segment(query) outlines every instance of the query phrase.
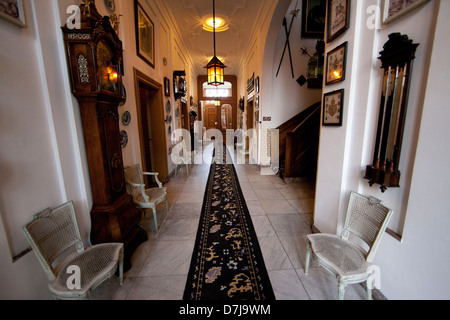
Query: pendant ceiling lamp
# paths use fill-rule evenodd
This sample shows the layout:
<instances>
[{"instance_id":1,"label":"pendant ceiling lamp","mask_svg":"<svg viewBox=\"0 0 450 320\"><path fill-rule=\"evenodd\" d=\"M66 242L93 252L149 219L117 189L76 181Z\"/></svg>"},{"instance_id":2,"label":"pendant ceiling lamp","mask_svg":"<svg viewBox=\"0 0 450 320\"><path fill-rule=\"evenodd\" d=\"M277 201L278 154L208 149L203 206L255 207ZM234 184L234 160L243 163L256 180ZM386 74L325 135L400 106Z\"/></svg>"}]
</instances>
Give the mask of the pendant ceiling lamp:
<instances>
[{"instance_id":1,"label":"pendant ceiling lamp","mask_svg":"<svg viewBox=\"0 0 450 320\"><path fill-rule=\"evenodd\" d=\"M215 33L216 29L215 6L215 0L213 0L213 27L214 49L214 57L210 61L205 68L207 69L208 79L208 84L216 86L223 85L224 83L224 69L227 67L216 57L216 42Z\"/></svg>"}]
</instances>

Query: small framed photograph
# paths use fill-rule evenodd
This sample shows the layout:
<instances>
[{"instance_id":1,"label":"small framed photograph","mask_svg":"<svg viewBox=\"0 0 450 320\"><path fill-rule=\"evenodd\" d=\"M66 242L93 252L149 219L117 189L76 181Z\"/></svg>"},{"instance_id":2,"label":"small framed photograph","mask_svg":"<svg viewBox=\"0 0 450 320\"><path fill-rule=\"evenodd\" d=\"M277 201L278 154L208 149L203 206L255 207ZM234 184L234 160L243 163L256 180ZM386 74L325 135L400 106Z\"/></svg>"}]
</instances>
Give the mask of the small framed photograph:
<instances>
[{"instance_id":1,"label":"small framed photograph","mask_svg":"<svg viewBox=\"0 0 450 320\"><path fill-rule=\"evenodd\" d=\"M23 0L0 0L0 17L13 23L21 27L26 28L26 21Z\"/></svg>"},{"instance_id":2,"label":"small framed photograph","mask_svg":"<svg viewBox=\"0 0 450 320\"><path fill-rule=\"evenodd\" d=\"M164 79L164 92L166 97L170 97L170 79L166 77Z\"/></svg>"},{"instance_id":3,"label":"small framed photograph","mask_svg":"<svg viewBox=\"0 0 450 320\"><path fill-rule=\"evenodd\" d=\"M327 31L327 42L330 42L335 39L349 28L350 24L350 9L351 5L350 0L328 0Z\"/></svg>"},{"instance_id":4,"label":"small framed photograph","mask_svg":"<svg viewBox=\"0 0 450 320\"><path fill-rule=\"evenodd\" d=\"M327 54L326 67L326 85L340 82L345 80L346 66L347 52L348 42L343 43L343 44L332 50Z\"/></svg>"},{"instance_id":5,"label":"small framed photograph","mask_svg":"<svg viewBox=\"0 0 450 320\"><path fill-rule=\"evenodd\" d=\"M259 93L260 91L260 80L259 75L257 78L256 76L255 85L256 93Z\"/></svg>"},{"instance_id":6,"label":"small framed photograph","mask_svg":"<svg viewBox=\"0 0 450 320\"><path fill-rule=\"evenodd\" d=\"M342 120L344 101L344 89L339 90L324 94L323 105L323 126L342 126Z\"/></svg>"},{"instance_id":7,"label":"small framed photograph","mask_svg":"<svg viewBox=\"0 0 450 320\"><path fill-rule=\"evenodd\" d=\"M140 58L147 62L152 68L155 68L155 39L154 32L155 34L154 26L153 22L140 4L138 0L135 0L135 19L137 54Z\"/></svg>"},{"instance_id":8,"label":"small framed photograph","mask_svg":"<svg viewBox=\"0 0 450 320\"><path fill-rule=\"evenodd\" d=\"M384 0L383 20L383 24L388 24L406 14L421 6L430 1L431 0Z\"/></svg>"},{"instance_id":9,"label":"small framed photograph","mask_svg":"<svg viewBox=\"0 0 450 320\"><path fill-rule=\"evenodd\" d=\"M303 0L302 21L302 31L301 38L319 38L323 39L324 35L326 15L326 1L322 0Z\"/></svg>"}]
</instances>

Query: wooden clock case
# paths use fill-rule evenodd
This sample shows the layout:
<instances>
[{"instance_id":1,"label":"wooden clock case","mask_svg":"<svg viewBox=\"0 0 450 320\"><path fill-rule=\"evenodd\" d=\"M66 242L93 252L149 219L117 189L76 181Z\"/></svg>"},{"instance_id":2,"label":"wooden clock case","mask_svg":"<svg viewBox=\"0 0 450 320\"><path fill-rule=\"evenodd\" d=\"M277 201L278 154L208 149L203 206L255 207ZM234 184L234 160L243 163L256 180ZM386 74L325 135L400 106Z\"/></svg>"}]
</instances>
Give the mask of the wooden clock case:
<instances>
[{"instance_id":1,"label":"wooden clock case","mask_svg":"<svg viewBox=\"0 0 450 320\"><path fill-rule=\"evenodd\" d=\"M122 81L123 71L123 54L122 43L111 25L109 17L102 17L98 12L93 1L87 8L83 3L80 7L81 13L81 29L71 29L66 26L62 28L65 43L69 73L71 82L72 92L79 102L93 201L93 207L91 211L91 221L92 225L90 239L92 244L115 242L124 243L125 251L125 270L129 269L131 265L131 255L140 244L148 239L147 234L140 225L141 213L134 205L131 197L126 191L119 123L119 106L125 102L126 96Z\"/></svg>"}]
</instances>

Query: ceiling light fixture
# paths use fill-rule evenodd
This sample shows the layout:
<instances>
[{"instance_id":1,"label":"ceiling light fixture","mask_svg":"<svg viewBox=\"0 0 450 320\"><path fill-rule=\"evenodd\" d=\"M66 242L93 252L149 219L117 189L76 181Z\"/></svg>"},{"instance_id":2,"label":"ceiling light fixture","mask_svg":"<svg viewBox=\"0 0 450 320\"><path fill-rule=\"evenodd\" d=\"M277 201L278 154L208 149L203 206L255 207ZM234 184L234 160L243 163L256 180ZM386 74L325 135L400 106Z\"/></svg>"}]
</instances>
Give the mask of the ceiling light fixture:
<instances>
[{"instance_id":1,"label":"ceiling light fixture","mask_svg":"<svg viewBox=\"0 0 450 320\"><path fill-rule=\"evenodd\" d=\"M212 32L221 32L225 31L229 29L229 25L226 22L225 17L219 17L216 13L216 15L215 19L209 15L202 19L203 23L203 28L205 31ZM215 29L214 26L214 20L215 22Z\"/></svg>"},{"instance_id":2,"label":"ceiling light fixture","mask_svg":"<svg viewBox=\"0 0 450 320\"><path fill-rule=\"evenodd\" d=\"M205 68L207 69L208 79L208 84L211 85L218 86L224 84L224 69L227 67L216 57L216 44L215 31L216 27L215 6L215 0L213 0L213 27L214 49L214 57L210 61Z\"/></svg>"}]
</instances>

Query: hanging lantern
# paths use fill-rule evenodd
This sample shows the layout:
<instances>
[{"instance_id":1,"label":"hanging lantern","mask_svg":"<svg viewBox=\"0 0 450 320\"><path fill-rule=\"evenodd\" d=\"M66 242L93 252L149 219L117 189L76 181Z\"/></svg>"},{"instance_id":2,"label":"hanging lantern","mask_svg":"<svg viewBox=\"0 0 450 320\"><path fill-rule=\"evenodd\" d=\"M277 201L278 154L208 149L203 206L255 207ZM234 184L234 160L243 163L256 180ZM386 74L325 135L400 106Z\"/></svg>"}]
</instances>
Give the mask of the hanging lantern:
<instances>
[{"instance_id":1,"label":"hanging lantern","mask_svg":"<svg viewBox=\"0 0 450 320\"><path fill-rule=\"evenodd\" d=\"M208 80L208 84L216 86L225 84L224 83L224 68L227 68L226 67L215 55L211 60L206 67L207 68Z\"/></svg>"},{"instance_id":2,"label":"hanging lantern","mask_svg":"<svg viewBox=\"0 0 450 320\"><path fill-rule=\"evenodd\" d=\"M216 57L216 45L215 32L216 28L215 9L215 0L213 0L213 28L214 50L214 57L210 61L205 68L207 68L208 82L209 85L219 86L224 84L224 69L227 67Z\"/></svg>"}]
</instances>

